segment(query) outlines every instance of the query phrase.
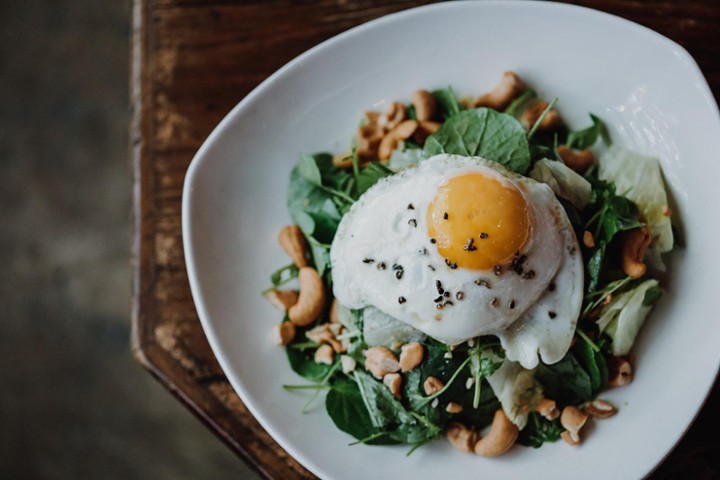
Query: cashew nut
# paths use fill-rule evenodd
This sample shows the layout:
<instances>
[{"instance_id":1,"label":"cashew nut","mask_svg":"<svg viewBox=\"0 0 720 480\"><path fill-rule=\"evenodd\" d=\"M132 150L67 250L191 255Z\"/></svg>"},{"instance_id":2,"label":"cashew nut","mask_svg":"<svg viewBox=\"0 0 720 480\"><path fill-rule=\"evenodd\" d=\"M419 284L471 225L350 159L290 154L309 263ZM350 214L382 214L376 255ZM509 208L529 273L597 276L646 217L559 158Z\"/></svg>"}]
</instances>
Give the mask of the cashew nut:
<instances>
[{"instance_id":1,"label":"cashew nut","mask_svg":"<svg viewBox=\"0 0 720 480\"><path fill-rule=\"evenodd\" d=\"M501 455L511 448L518 436L519 430L517 426L509 420L502 409L498 409L495 413L490 432L475 443L474 448L475 454L488 457L493 457Z\"/></svg>"},{"instance_id":2,"label":"cashew nut","mask_svg":"<svg viewBox=\"0 0 720 480\"><path fill-rule=\"evenodd\" d=\"M349 373L355 370L357 363L355 359L347 355L342 355L340 358L343 373Z\"/></svg>"},{"instance_id":3,"label":"cashew nut","mask_svg":"<svg viewBox=\"0 0 720 480\"><path fill-rule=\"evenodd\" d=\"M548 102L540 101L531 106L524 111L521 117L521 122L525 127L526 129L530 129L537 121L548 106ZM537 127L537 132L549 131L561 126L562 122L559 115L556 110L552 109L548 113Z\"/></svg>"},{"instance_id":4,"label":"cashew nut","mask_svg":"<svg viewBox=\"0 0 720 480\"><path fill-rule=\"evenodd\" d=\"M378 158L382 161L389 160L393 152L397 147L400 141L411 137L418 127L418 122L414 120L405 120L399 124L385 135L380 142L378 153Z\"/></svg>"},{"instance_id":5,"label":"cashew nut","mask_svg":"<svg viewBox=\"0 0 720 480\"><path fill-rule=\"evenodd\" d=\"M595 163L595 155L589 150L583 150L575 151L569 148L565 145L561 145L557 147L557 152L567 167L579 174L582 175Z\"/></svg>"},{"instance_id":6,"label":"cashew nut","mask_svg":"<svg viewBox=\"0 0 720 480\"><path fill-rule=\"evenodd\" d=\"M319 363L331 365L334 360L334 352L331 346L326 344L322 344L316 351L314 357L314 362Z\"/></svg>"},{"instance_id":7,"label":"cashew nut","mask_svg":"<svg viewBox=\"0 0 720 480\"><path fill-rule=\"evenodd\" d=\"M610 403L604 400L596 399L584 405L583 409L584 413L592 417L604 419L609 417L617 413L616 407Z\"/></svg>"},{"instance_id":8,"label":"cashew nut","mask_svg":"<svg viewBox=\"0 0 720 480\"><path fill-rule=\"evenodd\" d=\"M297 302L298 298L298 292L294 290L271 290L265 294L265 297L274 305L281 310L286 311L290 308Z\"/></svg>"},{"instance_id":9,"label":"cashew nut","mask_svg":"<svg viewBox=\"0 0 720 480\"><path fill-rule=\"evenodd\" d=\"M402 345L399 362L402 371L405 372L412 370L422 362L424 355L424 350L421 344L415 342Z\"/></svg>"},{"instance_id":10,"label":"cashew nut","mask_svg":"<svg viewBox=\"0 0 720 480\"><path fill-rule=\"evenodd\" d=\"M316 270L310 267L302 267L299 271L298 275L300 286L300 291L297 303L288 309L288 315L291 322L297 326L307 326L316 320L322 312L325 302L325 290L323 282Z\"/></svg>"},{"instance_id":11,"label":"cashew nut","mask_svg":"<svg viewBox=\"0 0 720 480\"><path fill-rule=\"evenodd\" d=\"M441 390L444 386L443 382L437 378L433 376L429 376L423 384L423 389L426 395L432 395L436 393Z\"/></svg>"},{"instance_id":12,"label":"cashew nut","mask_svg":"<svg viewBox=\"0 0 720 480\"><path fill-rule=\"evenodd\" d=\"M323 323L323 324L313 328L305 333L308 339L316 343L324 344L328 344L332 347L334 351L340 353L346 351L344 345L335 338L335 334L331 329L331 324Z\"/></svg>"},{"instance_id":13,"label":"cashew nut","mask_svg":"<svg viewBox=\"0 0 720 480\"><path fill-rule=\"evenodd\" d=\"M372 161L377 159L379 144L383 137L384 131L382 127L377 124L371 124L373 123L360 126L356 134L356 153L359 160L366 161Z\"/></svg>"},{"instance_id":14,"label":"cashew nut","mask_svg":"<svg viewBox=\"0 0 720 480\"><path fill-rule=\"evenodd\" d=\"M625 359L621 357L612 357L608 359L609 379L608 386L613 387L618 387L626 385L632 382L633 378L633 369L630 363Z\"/></svg>"},{"instance_id":15,"label":"cashew nut","mask_svg":"<svg viewBox=\"0 0 720 480\"><path fill-rule=\"evenodd\" d=\"M336 299L334 298L331 305L330 309L329 318L330 322L335 324L339 324L338 309L338 303Z\"/></svg>"},{"instance_id":16,"label":"cashew nut","mask_svg":"<svg viewBox=\"0 0 720 480\"><path fill-rule=\"evenodd\" d=\"M373 374L377 379L381 379L389 373L395 373L400 370L400 366L393 352L385 347L379 346L368 349L365 353L365 368Z\"/></svg>"},{"instance_id":17,"label":"cashew nut","mask_svg":"<svg viewBox=\"0 0 720 480\"><path fill-rule=\"evenodd\" d=\"M294 324L290 322L284 322L274 327L274 332L275 342L279 345L287 345L292 342L294 338L296 333L296 329Z\"/></svg>"},{"instance_id":18,"label":"cashew nut","mask_svg":"<svg viewBox=\"0 0 720 480\"><path fill-rule=\"evenodd\" d=\"M644 255L652 240L651 234L648 227L644 226L624 232L622 242L622 268L625 273L633 278L638 278L645 274L646 270L646 266L643 261Z\"/></svg>"},{"instance_id":19,"label":"cashew nut","mask_svg":"<svg viewBox=\"0 0 720 480\"><path fill-rule=\"evenodd\" d=\"M333 160L332 161L334 166L338 168L352 168L352 152L353 151L349 150L342 153L333 156Z\"/></svg>"},{"instance_id":20,"label":"cashew nut","mask_svg":"<svg viewBox=\"0 0 720 480\"><path fill-rule=\"evenodd\" d=\"M381 115L377 118L377 124L386 130L392 130L403 121L407 118L407 115L405 107L401 102L392 102L385 113Z\"/></svg>"},{"instance_id":21,"label":"cashew nut","mask_svg":"<svg viewBox=\"0 0 720 480\"><path fill-rule=\"evenodd\" d=\"M500 111L505 110L513 100L525 90L525 85L516 73L507 70L503 75L500 82L492 91L477 98L475 102L475 107L488 107Z\"/></svg>"},{"instance_id":22,"label":"cashew nut","mask_svg":"<svg viewBox=\"0 0 720 480\"><path fill-rule=\"evenodd\" d=\"M446 436L448 440L454 448L464 452L472 452L476 441L477 435L475 431L458 422L452 422L447 425Z\"/></svg>"},{"instance_id":23,"label":"cashew nut","mask_svg":"<svg viewBox=\"0 0 720 480\"><path fill-rule=\"evenodd\" d=\"M561 425L567 430L560 435L566 442L572 445L577 445L581 440L579 434L580 429L584 426L588 418L588 416L575 406L568 406L563 409L560 419Z\"/></svg>"},{"instance_id":24,"label":"cashew nut","mask_svg":"<svg viewBox=\"0 0 720 480\"><path fill-rule=\"evenodd\" d=\"M556 419L560 416L560 412L556 405L556 401L549 399L545 398L538 403L536 407L536 412L545 418L552 421Z\"/></svg>"},{"instance_id":25,"label":"cashew nut","mask_svg":"<svg viewBox=\"0 0 720 480\"><path fill-rule=\"evenodd\" d=\"M412 96L412 103L414 107L417 120L422 121L426 121L431 119L435 116L437 109L437 101L429 91L425 90L416 90Z\"/></svg>"},{"instance_id":26,"label":"cashew nut","mask_svg":"<svg viewBox=\"0 0 720 480\"><path fill-rule=\"evenodd\" d=\"M427 138L434 133L440 128L441 124L437 122L431 121L418 121L418 127L413 135L413 140L417 145L423 146Z\"/></svg>"},{"instance_id":27,"label":"cashew nut","mask_svg":"<svg viewBox=\"0 0 720 480\"><path fill-rule=\"evenodd\" d=\"M463 408L464 407L460 404L455 402L449 402L446 407L446 412L453 414L459 413L462 412Z\"/></svg>"},{"instance_id":28,"label":"cashew nut","mask_svg":"<svg viewBox=\"0 0 720 480\"><path fill-rule=\"evenodd\" d=\"M399 373L387 373L383 378L383 383L391 392L396 399L399 400L401 399L401 392L402 378Z\"/></svg>"},{"instance_id":29,"label":"cashew nut","mask_svg":"<svg viewBox=\"0 0 720 480\"><path fill-rule=\"evenodd\" d=\"M292 260L298 268L300 268L308 266L307 257L307 252L308 250L307 243L301 230L297 225L287 225L278 233L278 243Z\"/></svg>"},{"instance_id":30,"label":"cashew nut","mask_svg":"<svg viewBox=\"0 0 720 480\"><path fill-rule=\"evenodd\" d=\"M583 234L583 243L586 247L591 248L595 247L595 242L593 234L589 231L585 230Z\"/></svg>"}]
</instances>

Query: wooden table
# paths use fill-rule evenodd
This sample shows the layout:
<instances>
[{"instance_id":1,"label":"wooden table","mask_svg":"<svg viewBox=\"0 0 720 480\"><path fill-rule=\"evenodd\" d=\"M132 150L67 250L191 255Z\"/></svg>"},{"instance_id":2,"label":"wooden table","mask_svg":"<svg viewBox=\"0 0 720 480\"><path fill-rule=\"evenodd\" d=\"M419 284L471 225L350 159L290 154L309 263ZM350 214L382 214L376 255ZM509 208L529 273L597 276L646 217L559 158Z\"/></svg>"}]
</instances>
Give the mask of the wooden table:
<instances>
[{"instance_id":1,"label":"wooden table","mask_svg":"<svg viewBox=\"0 0 720 480\"><path fill-rule=\"evenodd\" d=\"M135 358L235 451L263 475L275 479L313 478L312 474L287 455L259 425L233 391L212 354L198 320L191 295L183 257L180 218L183 181L188 164L208 134L236 103L271 73L302 52L328 38L361 23L389 13L432 2L404 0L323 0L317 1L135 0L133 13L132 96L133 122L131 131L134 199L132 343ZM717 98L720 93L720 1L675 1L584 0L573 2L616 14L654 29L685 46L697 60ZM654 478L682 471L689 478L706 478L706 472L719 471L720 443L703 439L717 437L719 389L715 388L698 421Z\"/></svg>"}]
</instances>

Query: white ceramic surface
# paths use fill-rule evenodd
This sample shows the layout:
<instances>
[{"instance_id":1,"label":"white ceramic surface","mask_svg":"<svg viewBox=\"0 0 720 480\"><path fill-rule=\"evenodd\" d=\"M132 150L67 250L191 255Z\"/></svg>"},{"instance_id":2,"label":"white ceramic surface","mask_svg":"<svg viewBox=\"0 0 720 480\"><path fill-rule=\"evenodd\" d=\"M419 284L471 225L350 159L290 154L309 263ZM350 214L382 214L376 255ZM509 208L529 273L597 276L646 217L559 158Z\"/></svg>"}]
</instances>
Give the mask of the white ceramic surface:
<instances>
[{"instance_id":1,"label":"white ceramic surface","mask_svg":"<svg viewBox=\"0 0 720 480\"><path fill-rule=\"evenodd\" d=\"M256 88L221 123L198 152L187 174L183 200L183 230L186 259L195 303L206 334L232 385L259 421L284 448L319 477L333 479L532 478L640 478L653 469L674 446L701 407L720 365L720 337L717 239L720 235L720 199L716 192L720 169L720 122L717 106L699 69L685 50L657 33L617 17L574 6L536 2L487 2L443 3L392 15L353 29L301 55ZM334 427L321 405L308 415L300 413L307 396L282 390L281 384L303 381L290 371L283 351L272 344L270 331L281 316L258 293L267 286L269 272L288 262L275 240L278 229L290 221L284 205L289 172L301 152L344 151L364 110L381 109L392 99L407 100L414 89L452 86L460 95L476 95L490 89L506 69L514 70L545 97L559 96L558 108L569 124L578 127L588 124L587 111L606 119L616 142L659 157L674 201L675 220L685 232L686 247L672 255L666 295L650 318L637 346L636 378L632 385L607 394L621 409L618 415L593 427L584 444L573 449L561 442L538 449L516 448L499 459L484 459L455 451L445 442L436 442L405 457L406 447L346 446L352 439Z\"/></svg>"}]
</instances>

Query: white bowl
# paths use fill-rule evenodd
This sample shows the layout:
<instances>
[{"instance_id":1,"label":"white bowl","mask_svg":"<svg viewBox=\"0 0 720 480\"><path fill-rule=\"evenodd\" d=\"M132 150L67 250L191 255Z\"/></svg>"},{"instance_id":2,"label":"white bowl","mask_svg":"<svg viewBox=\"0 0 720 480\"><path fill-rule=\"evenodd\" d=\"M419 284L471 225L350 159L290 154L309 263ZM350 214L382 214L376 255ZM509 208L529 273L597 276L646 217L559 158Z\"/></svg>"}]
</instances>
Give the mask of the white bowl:
<instances>
[{"instance_id":1,"label":"white bowl","mask_svg":"<svg viewBox=\"0 0 720 480\"><path fill-rule=\"evenodd\" d=\"M541 2L487 2L442 3L391 15L355 28L306 52L271 76L234 108L201 147L188 170L183 199L183 233L188 272L197 311L211 345L231 384L265 429L296 459L323 479L401 478L432 479L481 475L488 478L641 478L659 464L687 429L706 398L720 365L720 338L717 240L720 236L720 200L715 191L719 176L720 128L719 110L697 65L683 48L653 31L616 17L581 7ZM588 125L587 111L606 119L615 142L660 158L674 203L675 220L685 232L686 247L672 254L666 295L651 316L637 346L636 377L631 385L605 394L621 408L614 418L597 423L581 446L572 448L562 442L535 449L517 447L499 459L485 459L455 451L445 442L435 442L406 457L406 447L345 446L353 439L334 427L321 404L309 414L300 413L307 396L283 391L281 384L303 382L290 370L283 351L272 344L270 331L282 316L260 296L270 272L288 261L276 243L276 231L290 221L284 204L289 172L301 153L345 150L364 110L381 108L394 99L408 100L414 89L452 86L459 94L476 95L492 88L504 70L514 70L545 97L559 96L558 109L569 124L578 127Z\"/></svg>"}]
</instances>

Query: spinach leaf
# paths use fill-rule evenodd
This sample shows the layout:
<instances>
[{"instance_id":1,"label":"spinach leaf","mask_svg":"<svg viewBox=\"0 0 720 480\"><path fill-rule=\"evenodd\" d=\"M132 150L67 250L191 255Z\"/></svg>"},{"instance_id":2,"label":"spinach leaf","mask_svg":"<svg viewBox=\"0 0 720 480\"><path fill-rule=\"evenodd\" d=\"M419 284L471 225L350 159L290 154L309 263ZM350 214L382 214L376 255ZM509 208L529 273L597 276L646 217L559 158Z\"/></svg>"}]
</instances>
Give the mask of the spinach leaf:
<instances>
[{"instance_id":1,"label":"spinach leaf","mask_svg":"<svg viewBox=\"0 0 720 480\"><path fill-rule=\"evenodd\" d=\"M588 148L594 145L600 136L607 145L611 145L611 141L606 127L602 120L594 114L590 114L592 125L582 130L574 131L569 131L566 142L567 147L572 149L583 150Z\"/></svg>"},{"instance_id":2,"label":"spinach leaf","mask_svg":"<svg viewBox=\"0 0 720 480\"><path fill-rule=\"evenodd\" d=\"M662 297L663 293L663 288L656 286L648 288L646 291L642 302L643 306L652 306L656 304L658 300Z\"/></svg>"},{"instance_id":3,"label":"spinach leaf","mask_svg":"<svg viewBox=\"0 0 720 480\"><path fill-rule=\"evenodd\" d=\"M391 169L384 165L376 162L372 162L367 165L359 174L357 178L356 196L358 197L361 195L382 178L392 175L394 173Z\"/></svg>"},{"instance_id":4,"label":"spinach leaf","mask_svg":"<svg viewBox=\"0 0 720 480\"><path fill-rule=\"evenodd\" d=\"M558 419L552 421L545 418L535 412L530 412L527 425L520 433L517 440L519 444L535 448L539 448L544 442L554 442L561 438L561 434L564 430Z\"/></svg>"},{"instance_id":5,"label":"spinach leaf","mask_svg":"<svg viewBox=\"0 0 720 480\"><path fill-rule=\"evenodd\" d=\"M592 346L586 341L578 341L572 350L578 362L588 374L590 381L593 394L597 394L607 386L608 378L608 368L602 353L594 350Z\"/></svg>"},{"instance_id":6,"label":"spinach leaf","mask_svg":"<svg viewBox=\"0 0 720 480\"><path fill-rule=\"evenodd\" d=\"M511 116L486 108L479 108L460 112L451 117L432 135L427 138L424 148L425 157L443 153L467 156L478 156L495 161L516 172L522 174L526 172L531 162L530 150L525 131L520 123Z\"/></svg>"},{"instance_id":7,"label":"spinach leaf","mask_svg":"<svg viewBox=\"0 0 720 480\"><path fill-rule=\"evenodd\" d=\"M455 115L462 111L462 107L458 101L451 87L446 88L448 89L440 89L431 92L438 104L440 108L440 112L443 118L446 119Z\"/></svg>"},{"instance_id":8,"label":"spinach leaf","mask_svg":"<svg viewBox=\"0 0 720 480\"><path fill-rule=\"evenodd\" d=\"M552 365L547 365L540 363L536 371L536 378L541 384L547 397L554 399L562 406L581 403L592 398L593 394L591 379L587 372L581 366L572 353L569 352L560 362Z\"/></svg>"},{"instance_id":9,"label":"spinach leaf","mask_svg":"<svg viewBox=\"0 0 720 480\"><path fill-rule=\"evenodd\" d=\"M327 394L325 403L328 414L339 429L351 435L358 440L369 439L363 442L369 444L386 444L397 443L386 436L372 437L381 432L373 424L358 387L357 383L346 378L339 378L332 384L332 388Z\"/></svg>"},{"instance_id":10,"label":"spinach leaf","mask_svg":"<svg viewBox=\"0 0 720 480\"><path fill-rule=\"evenodd\" d=\"M310 380L319 381L323 379L330 371L332 367L330 365L317 363L314 360L315 349L303 350L292 348L292 344L285 349L289 363L293 371L305 378Z\"/></svg>"}]
</instances>

